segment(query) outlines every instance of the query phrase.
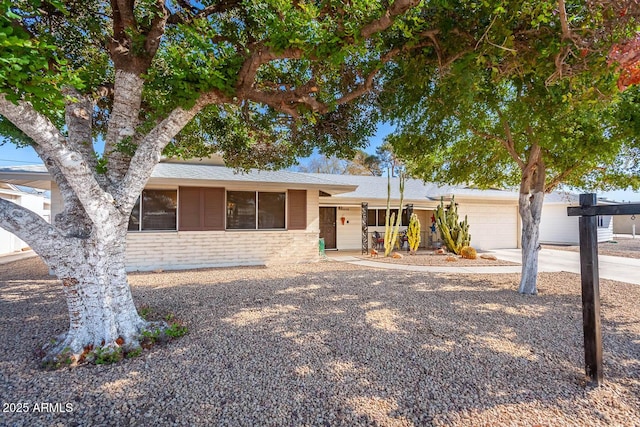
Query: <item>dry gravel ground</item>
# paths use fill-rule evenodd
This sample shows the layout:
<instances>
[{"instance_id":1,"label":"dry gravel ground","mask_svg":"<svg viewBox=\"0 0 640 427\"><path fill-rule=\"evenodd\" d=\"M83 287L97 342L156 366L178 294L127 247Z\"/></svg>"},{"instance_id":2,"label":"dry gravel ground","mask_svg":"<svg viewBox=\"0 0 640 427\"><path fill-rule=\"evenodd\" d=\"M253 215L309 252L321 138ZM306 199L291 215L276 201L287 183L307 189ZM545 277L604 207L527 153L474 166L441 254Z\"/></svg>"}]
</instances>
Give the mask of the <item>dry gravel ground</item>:
<instances>
[{"instance_id":1,"label":"dry gravel ground","mask_svg":"<svg viewBox=\"0 0 640 427\"><path fill-rule=\"evenodd\" d=\"M615 256L640 259L640 235L635 238L621 237L616 237L613 241L607 242L598 243L598 254L603 255ZM543 246L551 249L573 251L574 252L579 252L579 246L546 245Z\"/></svg>"},{"instance_id":2,"label":"dry gravel ground","mask_svg":"<svg viewBox=\"0 0 640 427\"><path fill-rule=\"evenodd\" d=\"M359 425L402 426L450 425L455 426L640 426L640 286L604 281L601 286L606 384L598 389L586 386L584 377L579 277L571 274L542 274L539 283L540 295L533 297L516 294L518 275L441 275L368 269L333 261L279 268L235 268L131 275L135 301L175 315L188 323L190 334L178 340L144 352L142 356L109 366L84 366L51 372L40 370L34 351L53 334L64 332L68 322L62 291L36 258L0 266L0 397L5 411L0 413L1 426L106 425L354 426ZM34 403L71 404L71 413L33 413ZM29 403L30 413L9 413L7 403Z\"/></svg>"},{"instance_id":3,"label":"dry gravel ground","mask_svg":"<svg viewBox=\"0 0 640 427\"><path fill-rule=\"evenodd\" d=\"M478 258L474 259L464 259L460 256L451 253L443 254L437 254L432 250L421 250L412 256L405 251L395 251L401 254L402 258L383 257L383 251L377 256L373 257L369 255L363 255L357 254L356 257L369 261L408 265L431 266L463 267L472 266L502 266L519 265L521 264L503 260L491 260L480 258L481 253L478 253ZM449 256L454 257L454 261L447 260Z\"/></svg>"}]
</instances>

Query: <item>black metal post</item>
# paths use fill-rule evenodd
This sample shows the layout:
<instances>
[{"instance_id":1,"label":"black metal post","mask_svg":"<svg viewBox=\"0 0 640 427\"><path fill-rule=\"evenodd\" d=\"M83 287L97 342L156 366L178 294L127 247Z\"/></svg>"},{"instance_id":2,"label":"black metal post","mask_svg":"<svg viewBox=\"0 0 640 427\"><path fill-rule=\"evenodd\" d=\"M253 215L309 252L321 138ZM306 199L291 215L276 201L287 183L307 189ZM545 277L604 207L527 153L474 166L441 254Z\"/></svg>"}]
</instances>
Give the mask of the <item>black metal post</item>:
<instances>
[{"instance_id":1,"label":"black metal post","mask_svg":"<svg viewBox=\"0 0 640 427\"><path fill-rule=\"evenodd\" d=\"M361 240L362 238L361 253L363 254L367 254L369 250L368 245L369 245L368 228L368 202L361 202L361 221L362 233Z\"/></svg>"},{"instance_id":2,"label":"black metal post","mask_svg":"<svg viewBox=\"0 0 640 427\"><path fill-rule=\"evenodd\" d=\"M407 219L409 222L413 213L414 205L412 204L408 204L406 205L407 215Z\"/></svg>"},{"instance_id":3,"label":"black metal post","mask_svg":"<svg viewBox=\"0 0 640 427\"><path fill-rule=\"evenodd\" d=\"M598 257L597 222L597 216L584 216L579 217L579 230L580 250L583 320L585 360L585 371L590 380L590 384L598 386L603 383L602 350L602 338L600 312ZM582 208L597 205L596 194L580 194L580 204Z\"/></svg>"}]
</instances>

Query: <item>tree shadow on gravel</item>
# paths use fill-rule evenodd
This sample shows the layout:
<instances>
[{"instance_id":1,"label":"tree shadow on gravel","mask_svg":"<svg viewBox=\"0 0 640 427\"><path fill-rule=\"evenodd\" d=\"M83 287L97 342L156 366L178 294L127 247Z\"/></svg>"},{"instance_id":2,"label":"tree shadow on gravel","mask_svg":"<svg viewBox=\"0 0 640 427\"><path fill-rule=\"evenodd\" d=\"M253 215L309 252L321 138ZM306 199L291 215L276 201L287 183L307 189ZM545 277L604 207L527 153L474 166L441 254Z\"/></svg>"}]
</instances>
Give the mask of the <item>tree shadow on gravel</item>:
<instances>
[{"instance_id":1,"label":"tree shadow on gravel","mask_svg":"<svg viewBox=\"0 0 640 427\"><path fill-rule=\"evenodd\" d=\"M333 262L274 271L256 268L203 270L179 273L131 275L134 300L162 312L172 312L189 326L189 335L114 366L45 372L34 369L34 364L21 358L28 353L27 332L11 331L21 337L0 352L0 362L13 373L1 376L0 390L6 398L74 402L74 413L31 416L31 421L76 423L81 426L97 423L147 425L151 418L156 425L481 425L511 424L630 425L640 417L640 383L637 314L613 296L618 284L603 283L603 302L606 386L596 389L586 387L583 371L582 319L578 276L562 273L553 278L563 286L540 287L541 294L533 298L517 294L518 275L473 276L431 275L366 269ZM27 300L15 301L11 311L39 317L23 329L48 330L54 325L46 318L66 318L66 308L61 292L59 301L40 309ZM29 298L47 297L46 285L38 285ZM0 297L13 284L0 278ZM636 301L640 293L631 287L623 289ZM32 425L23 418L12 417L17 424ZM2 329L17 327L3 318Z\"/></svg>"},{"instance_id":2,"label":"tree shadow on gravel","mask_svg":"<svg viewBox=\"0 0 640 427\"><path fill-rule=\"evenodd\" d=\"M28 361L31 369L39 365L37 354L38 350L50 339L66 331L69 323L62 287L56 279L48 274L48 268L38 259L33 258L16 261L9 264L0 265L0 340L3 344L0 348L5 347L5 351L0 351L0 362L15 360L21 360Z\"/></svg>"}]
</instances>

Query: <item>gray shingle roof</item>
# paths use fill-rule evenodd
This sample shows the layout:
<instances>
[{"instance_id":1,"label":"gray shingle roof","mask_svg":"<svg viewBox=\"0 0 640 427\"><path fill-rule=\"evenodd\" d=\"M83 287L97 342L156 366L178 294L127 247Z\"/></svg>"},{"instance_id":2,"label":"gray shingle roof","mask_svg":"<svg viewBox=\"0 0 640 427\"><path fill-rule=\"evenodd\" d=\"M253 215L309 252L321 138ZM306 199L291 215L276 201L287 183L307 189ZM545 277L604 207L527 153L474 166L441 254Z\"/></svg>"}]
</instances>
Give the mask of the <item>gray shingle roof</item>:
<instances>
[{"instance_id":1,"label":"gray shingle roof","mask_svg":"<svg viewBox=\"0 0 640 427\"><path fill-rule=\"evenodd\" d=\"M232 183L233 182L253 182L317 188L331 194L336 194L355 190L355 184L346 182L337 182L318 176L306 176L300 173L285 171L271 171L251 170L247 172L239 172L233 169L222 166L202 164L176 163L160 163L154 168L149 182L171 180L212 181ZM49 175L44 165L26 165L22 166L14 166L0 167L0 181L21 185L32 186L39 188L50 188Z\"/></svg>"},{"instance_id":2,"label":"gray shingle roof","mask_svg":"<svg viewBox=\"0 0 640 427\"><path fill-rule=\"evenodd\" d=\"M300 173L285 171L268 171L253 169L248 172L241 172L234 169L221 166L214 165L179 163L160 163L154 168L151 178L210 180L233 182L244 182L249 181L258 182L292 184L307 184L317 186L335 185L346 186L353 186L353 183L340 183L317 176L304 176Z\"/></svg>"},{"instance_id":3,"label":"gray shingle roof","mask_svg":"<svg viewBox=\"0 0 640 427\"><path fill-rule=\"evenodd\" d=\"M461 186L439 185L432 183L425 183L421 180L408 178L405 182L404 199L408 201L429 199L438 201L442 197L447 198L451 196L478 198L485 198L517 200L519 194L515 191L501 190L483 190ZM307 173L299 173L299 175L315 176L341 183L349 183L359 186L354 191L334 196L340 198L350 198L366 200L377 199L387 199L387 177L342 175ZM399 185L399 177L391 178L391 198L396 200L400 198Z\"/></svg>"},{"instance_id":4,"label":"gray shingle roof","mask_svg":"<svg viewBox=\"0 0 640 427\"><path fill-rule=\"evenodd\" d=\"M168 180L217 181L232 183L249 182L294 185L317 188L329 193L338 199L379 200L387 200L387 177L325 174L284 171L268 171L254 170L244 173L220 165L181 163L162 163L158 164L154 169L150 182ZM406 179L404 197L406 201L439 200L443 195L446 199L452 195L459 197L511 200L517 200L519 192L506 190L483 190L462 186L439 185L415 179ZM48 173L43 165L0 166L0 181L40 188L48 188ZM579 196L573 193L556 191L545 196L545 203L560 203L577 204ZM399 199L399 178L391 178L391 199Z\"/></svg>"}]
</instances>

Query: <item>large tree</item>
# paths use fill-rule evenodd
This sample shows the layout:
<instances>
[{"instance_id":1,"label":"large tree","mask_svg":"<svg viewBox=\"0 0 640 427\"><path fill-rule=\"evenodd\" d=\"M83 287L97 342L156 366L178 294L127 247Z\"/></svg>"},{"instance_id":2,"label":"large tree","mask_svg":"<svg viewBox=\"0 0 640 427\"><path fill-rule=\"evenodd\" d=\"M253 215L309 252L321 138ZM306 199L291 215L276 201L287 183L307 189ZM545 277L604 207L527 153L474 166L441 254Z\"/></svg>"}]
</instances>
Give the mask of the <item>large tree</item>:
<instances>
[{"instance_id":1,"label":"large tree","mask_svg":"<svg viewBox=\"0 0 640 427\"><path fill-rule=\"evenodd\" d=\"M377 156L366 153L364 150L356 150L354 155L350 161L336 156L315 155L304 161L296 168L301 172L335 174L358 175L366 175L381 176L381 171L380 162Z\"/></svg>"},{"instance_id":2,"label":"large tree","mask_svg":"<svg viewBox=\"0 0 640 427\"><path fill-rule=\"evenodd\" d=\"M458 17L448 42L441 38L440 51L455 59L452 63L432 62L430 56L412 55L399 62L387 79L386 104L403 105L403 110L389 108L389 116L398 122L398 132L388 139L397 154L404 158L410 174L432 181L472 184L480 187L519 186L519 211L522 222L522 272L519 292L529 294L536 294L539 242L539 228L544 194L563 184L592 189L638 186L638 168L624 162L623 154L635 145L629 121L620 120L620 98L614 88L614 75L606 66L608 48L616 38L624 36L625 22L616 26L610 21L621 16L608 2L588 5L560 1L530 3L517 14L480 5L452 10L451 14ZM468 29L461 38L460 28Z\"/></svg>"},{"instance_id":3,"label":"large tree","mask_svg":"<svg viewBox=\"0 0 640 427\"><path fill-rule=\"evenodd\" d=\"M137 348L142 331L150 326L136 312L125 273L125 239L130 212L161 155L202 156L217 150L223 152L228 163L240 167L279 167L291 164L296 155L308 155L315 146L331 155L363 145L373 128L368 107L372 98L366 95L373 88L378 71L401 50L393 38L403 19L410 19L418 0L352 2L330 1L309 2L220 0L189 1L177 0L20 0L0 0L0 134L16 143L30 145L42 159L64 202L64 210L50 225L32 212L0 198L0 225L28 243L61 280L67 299L71 329L52 344L45 359L56 359L63 351L77 356L86 346ZM96 142L104 143L104 151L95 152Z\"/></svg>"},{"instance_id":4,"label":"large tree","mask_svg":"<svg viewBox=\"0 0 640 427\"><path fill-rule=\"evenodd\" d=\"M337 156L315 155L310 158L305 162L297 167L297 171L301 172L310 173L339 174L344 174L347 166L347 161L339 158Z\"/></svg>"}]
</instances>

